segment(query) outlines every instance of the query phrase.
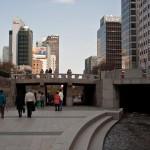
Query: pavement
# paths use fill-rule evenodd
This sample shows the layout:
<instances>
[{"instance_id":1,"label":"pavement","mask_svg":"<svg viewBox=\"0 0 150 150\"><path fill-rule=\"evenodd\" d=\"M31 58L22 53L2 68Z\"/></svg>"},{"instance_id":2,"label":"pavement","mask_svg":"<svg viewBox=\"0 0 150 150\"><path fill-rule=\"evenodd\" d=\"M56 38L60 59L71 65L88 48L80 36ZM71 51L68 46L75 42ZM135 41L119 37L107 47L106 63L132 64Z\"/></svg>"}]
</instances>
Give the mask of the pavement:
<instances>
[{"instance_id":1,"label":"pavement","mask_svg":"<svg viewBox=\"0 0 150 150\"><path fill-rule=\"evenodd\" d=\"M78 106L76 107L65 107L62 111L56 112L54 111L54 107L47 107L43 109L38 109L34 112L33 113L32 118L27 118L25 113L22 118L19 118L18 115L17 110L14 108L8 109L5 113L5 118L3 119L0 118L0 150L53 150L53 145L57 139L58 138L65 132L66 132L68 128L70 128L76 124L80 123L82 120L88 117L93 116L101 112L103 112L103 110L96 107L82 107Z\"/></svg>"}]
</instances>

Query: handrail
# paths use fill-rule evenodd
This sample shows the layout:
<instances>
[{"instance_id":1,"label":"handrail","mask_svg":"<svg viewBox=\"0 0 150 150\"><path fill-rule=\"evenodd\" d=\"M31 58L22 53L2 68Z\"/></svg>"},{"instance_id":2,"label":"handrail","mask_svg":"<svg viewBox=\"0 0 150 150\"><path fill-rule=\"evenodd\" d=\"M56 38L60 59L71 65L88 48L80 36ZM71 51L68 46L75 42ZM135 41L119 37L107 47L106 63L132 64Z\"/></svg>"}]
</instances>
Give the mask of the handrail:
<instances>
[{"instance_id":1,"label":"handrail","mask_svg":"<svg viewBox=\"0 0 150 150\"><path fill-rule=\"evenodd\" d=\"M90 79L94 80L99 79L99 76L98 75L86 74L72 74L58 73L60 74L52 73L48 73L44 74L11 74L11 78L14 79L18 80L27 79Z\"/></svg>"}]
</instances>

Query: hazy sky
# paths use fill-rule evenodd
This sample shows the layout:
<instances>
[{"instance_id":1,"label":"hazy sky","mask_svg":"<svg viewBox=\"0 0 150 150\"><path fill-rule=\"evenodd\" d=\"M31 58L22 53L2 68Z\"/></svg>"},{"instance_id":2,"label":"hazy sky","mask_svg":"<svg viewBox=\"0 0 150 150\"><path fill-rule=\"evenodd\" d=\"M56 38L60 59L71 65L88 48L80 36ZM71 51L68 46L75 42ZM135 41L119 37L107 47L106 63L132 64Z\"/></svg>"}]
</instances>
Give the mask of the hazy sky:
<instances>
[{"instance_id":1,"label":"hazy sky","mask_svg":"<svg viewBox=\"0 0 150 150\"><path fill-rule=\"evenodd\" d=\"M9 41L8 37L9 30L12 29L12 20L14 17L18 17L22 19L25 23L27 25L32 29L33 33L34 43L40 40L44 37L50 35L55 34L60 36L60 72L66 72L68 68L71 68L73 73L82 73L84 68L84 61L86 57L93 56L97 54L97 31L100 25L100 20L102 16L107 15L115 15L120 16L121 12L121 0L1 0L0 3L0 54L2 54L2 50L3 46L7 46Z\"/></svg>"}]
</instances>

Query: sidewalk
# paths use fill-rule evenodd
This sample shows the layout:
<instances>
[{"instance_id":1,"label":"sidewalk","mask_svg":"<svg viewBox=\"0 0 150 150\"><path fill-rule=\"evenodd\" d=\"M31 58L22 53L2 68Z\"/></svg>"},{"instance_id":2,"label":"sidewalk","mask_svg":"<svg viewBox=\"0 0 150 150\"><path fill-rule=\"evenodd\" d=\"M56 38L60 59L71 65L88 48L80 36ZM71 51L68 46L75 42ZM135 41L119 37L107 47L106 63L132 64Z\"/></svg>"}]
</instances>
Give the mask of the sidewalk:
<instances>
[{"instance_id":1,"label":"sidewalk","mask_svg":"<svg viewBox=\"0 0 150 150\"><path fill-rule=\"evenodd\" d=\"M40 109L33 112L33 114L32 118L27 118L25 113L22 118L19 118L16 110L15 109L11 109L5 112L5 116L4 120L0 118L0 150L52 150L52 144L56 141L59 136L69 128L76 124L77 124L85 118L96 114L104 110L99 110L98 108L92 107L70 107L64 108L64 110L59 112L55 112L53 107L47 107L43 109L45 110Z\"/></svg>"}]
</instances>

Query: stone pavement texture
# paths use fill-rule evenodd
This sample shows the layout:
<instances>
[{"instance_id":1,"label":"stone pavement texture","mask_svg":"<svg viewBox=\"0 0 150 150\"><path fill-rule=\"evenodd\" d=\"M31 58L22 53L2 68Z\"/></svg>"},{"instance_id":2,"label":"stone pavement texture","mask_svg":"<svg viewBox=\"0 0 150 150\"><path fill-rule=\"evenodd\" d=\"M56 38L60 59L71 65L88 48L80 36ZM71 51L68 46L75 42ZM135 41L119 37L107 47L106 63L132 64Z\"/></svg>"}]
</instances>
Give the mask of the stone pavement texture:
<instances>
[{"instance_id":1,"label":"stone pavement texture","mask_svg":"<svg viewBox=\"0 0 150 150\"><path fill-rule=\"evenodd\" d=\"M14 109L7 109L9 110L5 112L5 118L3 119L0 118L0 150L53 150L53 144L54 144L58 137L62 135L62 133L66 132L68 128L70 128L76 124L80 123L82 120L90 116L96 115L96 114L104 111L98 108L90 107L70 107L64 108L64 110L59 112L55 112L53 107L47 107L47 108L36 110L33 114L32 118L27 118L25 113L22 118L19 118L16 110Z\"/></svg>"}]
</instances>

